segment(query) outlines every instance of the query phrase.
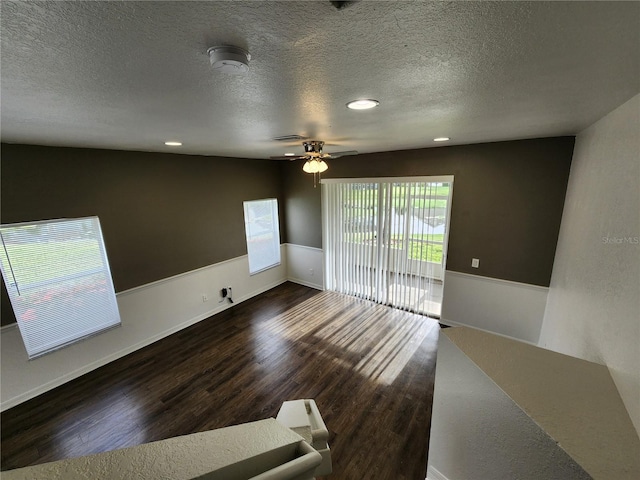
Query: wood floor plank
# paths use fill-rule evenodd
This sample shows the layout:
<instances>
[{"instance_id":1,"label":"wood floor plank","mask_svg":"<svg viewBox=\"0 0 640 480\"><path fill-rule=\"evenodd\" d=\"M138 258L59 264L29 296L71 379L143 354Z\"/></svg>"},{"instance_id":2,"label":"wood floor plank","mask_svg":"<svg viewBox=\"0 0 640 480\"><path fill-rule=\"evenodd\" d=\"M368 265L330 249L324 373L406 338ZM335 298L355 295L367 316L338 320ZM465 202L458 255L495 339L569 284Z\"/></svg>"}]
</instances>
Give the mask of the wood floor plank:
<instances>
[{"instance_id":1,"label":"wood floor plank","mask_svg":"<svg viewBox=\"0 0 640 480\"><path fill-rule=\"evenodd\" d=\"M329 430L334 472L329 479L425 479L426 471L438 331L437 321L331 292L322 292L288 282L107 365L1 414L1 470L90 454L276 416L283 401L300 398L314 398Z\"/></svg>"}]
</instances>

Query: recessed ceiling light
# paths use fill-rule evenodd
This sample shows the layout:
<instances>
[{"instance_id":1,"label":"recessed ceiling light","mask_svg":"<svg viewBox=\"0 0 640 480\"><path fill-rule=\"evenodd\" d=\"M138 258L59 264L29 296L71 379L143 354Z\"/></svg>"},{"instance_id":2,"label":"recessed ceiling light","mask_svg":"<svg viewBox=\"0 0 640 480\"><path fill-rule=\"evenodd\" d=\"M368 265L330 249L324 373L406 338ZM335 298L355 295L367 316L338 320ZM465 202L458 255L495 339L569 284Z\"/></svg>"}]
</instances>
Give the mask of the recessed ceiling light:
<instances>
[{"instance_id":1,"label":"recessed ceiling light","mask_svg":"<svg viewBox=\"0 0 640 480\"><path fill-rule=\"evenodd\" d=\"M434 140L432 141L436 142L443 142L448 141L451 139L448 137L440 137L432 139Z\"/></svg>"},{"instance_id":2,"label":"recessed ceiling light","mask_svg":"<svg viewBox=\"0 0 640 480\"><path fill-rule=\"evenodd\" d=\"M361 100L350 101L346 106L351 109L357 110L361 110L370 109L375 107L379 105L379 101L371 99L359 99Z\"/></svg>"},{"instance_id":3,"label":"recessed ceiling light","mask_svg":"<svg viewBox=\"0 0 640 480\"><path fill-rule=\"evenodd\" d=\"M297 154L293 153L285 153L284 156L294 156Z\"/></svg>"},{"instance_id":4,"label":"recessed ceiling light","mask_svg":"<svg viewBox=\"0 0 640 480\"><path fill-rule=\"evenodd\" d=\"M182 146L182 142L174 141L166 141L165 144L167 146Z\"/></svg>"}]
</instances>

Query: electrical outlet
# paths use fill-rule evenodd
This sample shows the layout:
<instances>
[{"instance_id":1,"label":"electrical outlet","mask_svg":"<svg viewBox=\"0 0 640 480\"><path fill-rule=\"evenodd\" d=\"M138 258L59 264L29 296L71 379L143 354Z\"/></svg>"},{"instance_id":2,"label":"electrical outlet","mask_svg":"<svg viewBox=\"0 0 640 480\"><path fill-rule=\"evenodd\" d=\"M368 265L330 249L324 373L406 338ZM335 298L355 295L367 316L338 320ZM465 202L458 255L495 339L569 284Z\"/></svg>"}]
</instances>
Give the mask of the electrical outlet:
<instances>
[{"instance_id":1,"label":"electrical outlet","mask_svg":"<svg viewBox=\"0 0 640 480\"><path fill-rule=\"evenodd\" d=\"M479 259L475 258L473 258L472 261L471 266L474 268L479 268Z\"/></svg>"},{"instance_id":2,"label":"electrical outlet","mask_svg":"<svg viewBox=\"0 0 640 480\"><path fill-rule=\"evenodd\" d=\"M310 268L309 271L310 276L314 276L314 269L312 268Z\"/></svg>"},{"instance_id":3,"label":"electrical outlet","mask_svg":"<svg viewBox=\"0 0 640 480\"><path fill-rule=\"evenodd\" d=\"M226 297L229 302L230 303L234 303L233 299L232 298L232 288L233 287L230 286L226 287L227 291L227 297Z\"/></svg>"},{"instance_id":4,"label":"electrical outlet","mask_svg":"<svg viewBox=\"0 0 640 480\"><path fill-rule=\"evenodd\" d=\"M203 303L208 301L208 296L205 294L203 294L202 297L202 301Z\"/></svg>"}]
</instances>

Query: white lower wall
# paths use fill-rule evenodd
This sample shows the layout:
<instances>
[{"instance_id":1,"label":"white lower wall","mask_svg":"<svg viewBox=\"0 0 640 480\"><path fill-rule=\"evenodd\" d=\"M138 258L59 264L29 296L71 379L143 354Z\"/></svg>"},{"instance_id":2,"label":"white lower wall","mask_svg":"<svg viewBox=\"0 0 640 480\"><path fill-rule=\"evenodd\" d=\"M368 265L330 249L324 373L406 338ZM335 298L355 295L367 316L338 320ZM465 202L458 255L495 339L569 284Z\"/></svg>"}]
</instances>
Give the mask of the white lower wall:
<instances>
[{"instance_id":1,"label":"white lower wall","mask_svg":"<svg viewBox=\"0 0 640 480\"><path fill-rule=\"evenodd\" d=\"M461 273L446 270L441 321L446 324L468 326L513 338L534 344L538 342L546 305L548 288ZM286 244L287 260L287 280L322 290L324 284L323 280L324 260L322 249L290 244Z\"/></svg>"},{"instance_id":2,"label":"white lower wall","mask_svg":"<svg viewBox=\"0 0 640 480\"><path fill-rule=\"evenodd\" d=\"M282 245L282 265L251 276L249 275L248 258L243 256L119 293L117 297L122 322L121 326L29 362L17 325L3 327L0 332L1 375L0 410L4 410L25 401L147 345L232 306L227 301L220 303L220 290L224 287L232 286L233 300L237 303L261 293L287 280L287 247ZM203 302L202 295L207 294L208 302Z\"/></svg>"},{"instance_id":3,"label":"white lower wall","mask_svg":"<svg viewBox=\"0 0 640 480\"><path fill-rule=\"evenodd\" d=\"M230 306L228 302L220 303L220 288L232 286L234 302L241 302L288 280L322 290L324 265L322 249L285 243L282 247L283 264L250 277L246 255L124 292L117 295L122 321L122 326L32 361L28 360L17 326L4 327L0 332L1 350L1 376L0 409L4 410L18 404L219 312ZM533 343L537 342L548 290L544 288L447 271L442 321L447 324L470 326ZM210 299L206 302L201 301L204 293Z\"/></svg>"},{"instance_id":4,"label":"white lower wall","mask_svg":"<svg viewBox=\"0 0 640 480\"><path fill-rule=\"evenodd\" d=\"M287 266L287 277L290 281L321 290L324 290L324 282L323 278L324 264L323 250L318 248L304 246L292 244L286 244Z\"/></svg>"},{"instance_id":5,"label":"white lower wall","mask_svg":"<svg viewBox=\"0 0 640 480\"><path fill-rule=\"evenodd\" d=\"M538 342L545 310L548 288L456 272L447 270L445 276L441 322L448 325L468 326L534 344Z\"/></svg>"}]
</instances>

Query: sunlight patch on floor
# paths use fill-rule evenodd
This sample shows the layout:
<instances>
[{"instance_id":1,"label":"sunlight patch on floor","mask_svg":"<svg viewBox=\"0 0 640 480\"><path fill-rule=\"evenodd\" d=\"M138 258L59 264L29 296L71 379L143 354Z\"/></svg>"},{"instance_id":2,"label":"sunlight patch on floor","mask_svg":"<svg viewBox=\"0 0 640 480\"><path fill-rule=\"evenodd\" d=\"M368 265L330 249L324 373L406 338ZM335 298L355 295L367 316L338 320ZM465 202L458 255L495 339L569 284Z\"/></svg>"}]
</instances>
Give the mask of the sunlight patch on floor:
<instances>
[{"instance_id":1,"label":"sunlight patch on floor","mask_svg":"<svg viewBox=\"0 0 640 480\"><path fill-rule=\"evenodd\" d=\"M387 385L393 383L405 368L424 340L438 328L438 322L428 317L407 312L334 292L324 291L273 319L266 328L289 341L315 343L319 341L331 343L335 357L331 359L358 374ZM360 304L367 308L357 308ZM294 323L296 328L290 328Z\"/></svg>"},{"instance_id":2,"label":"sunlight patch on floor","mask_svg":"<svg viewBox=\"0 0 640 480\"><path fill-rule=\"evenodd\" d=\"M442 295L443 289L441 282L425 280L423 283L418 277L408 284L405 282L391 282L385 292L381 297L383 303L439 318L441 314ZM345 291L361 298L372 298L376 296L376 290L364 284L358 283L345 283Z\"/></svg>"},{"instance_id":3,"label":"sunlight patch on floor","mask_svg":"<svg viewBox=\"0 0 640 480\"><path fill-rule=\"evenodd\" d=\"M422 325L403 326L383 339L356 365L355 370L362 375L387 385L392 384L405 367L421 344L435 326L428 318Z\"/></svg>"}]
</instances>

